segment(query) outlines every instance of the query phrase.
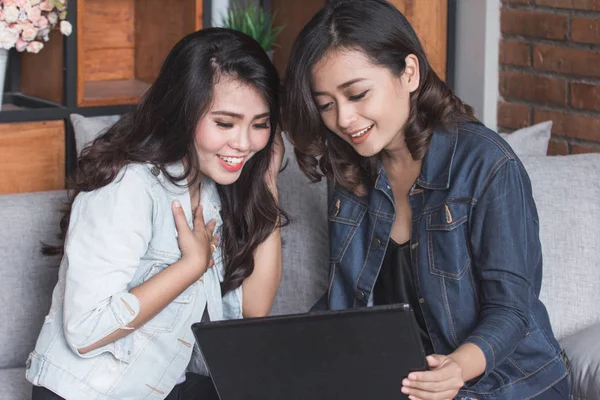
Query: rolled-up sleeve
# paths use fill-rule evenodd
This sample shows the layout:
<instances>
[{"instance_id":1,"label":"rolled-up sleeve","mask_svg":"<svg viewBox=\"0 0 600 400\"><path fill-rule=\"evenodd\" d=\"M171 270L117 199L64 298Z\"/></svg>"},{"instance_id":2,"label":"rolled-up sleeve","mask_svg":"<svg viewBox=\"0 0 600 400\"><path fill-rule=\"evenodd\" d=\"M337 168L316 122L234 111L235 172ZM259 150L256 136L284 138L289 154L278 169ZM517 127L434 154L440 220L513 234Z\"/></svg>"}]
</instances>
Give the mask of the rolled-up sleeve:
<instances>
[{"instance_id":1,"label":"rolled-up sleeve","mask_svg":"<svg viewBox=\"0 0 600 400\"><path fill-rule=\"evenodd\" d=\"M534 271L541 253L537 225L537 214L532 196L529 178L517 159L508 159L497 170L474 207L471 222L471 240L473 263L480 285L479 289L481 309L479 323L464 342L476 344L485 353L486 367L485 376L514 352L517 346L526 335L528 328L531 303L534 296Z\"/></svg>"},{"instance_id":2,"label":"rolled-up sleeve","mask_svg":"<svg viewBox=\"0 0 600 400\"><path fill-rule=\"evenodd\" d=\"M128 329L127 325L136 318L140 310L140 304L136 296L128 292L129 286L148 247L152 233L153 203L150 186L134 167L127 167L119 178L103 188L90 192L80 193L74 201L65 247L65 254L68 264L65 276L64 329L67 342L77 355L80 348L90 346L120 328ZM87 358L105 351L110 351L121 360L127 357L127 343L132 340L129 335L118 341L86 354Z\"/></svg>"},{"instance_id":3,"label":"rolled-up sleeve","mask_svg":"<svg viewBox=\"0 0 600 400\"><path fill-rule=\"evenodd\" d=\"M243 298L242 288L241 284L238 288L225 294L222 299L223 303L223 317L225 320L232 319L243 319L243 310L242 306Z\"/></svg>"}]
</instances>

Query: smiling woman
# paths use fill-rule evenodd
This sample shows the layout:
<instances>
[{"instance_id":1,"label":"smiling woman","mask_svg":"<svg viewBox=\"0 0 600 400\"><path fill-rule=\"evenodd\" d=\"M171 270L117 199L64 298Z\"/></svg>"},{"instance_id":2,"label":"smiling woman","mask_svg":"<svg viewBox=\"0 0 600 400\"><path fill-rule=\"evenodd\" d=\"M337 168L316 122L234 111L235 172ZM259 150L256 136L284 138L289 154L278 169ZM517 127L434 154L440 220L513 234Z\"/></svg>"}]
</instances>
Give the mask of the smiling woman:
<instances>
[{"instance_id":1,"label":"smiling woman","mask_svg":"<svg viewBox=\"0 0 600 400\"><path fill-rule=\"evenodd\" d=\"M234 77L223 76L219 78L213 89L214 93L210 110L199 121L195 135L195 146L199 161L200 171L204 176L208 176L220 184L225 185L233 183L238 179L245 163L266 146L269 140L271 131L269 106L262 95L254 86L240 81Z\"/></svg>"},{"instance_id":2,"label":"smiling woman","mask_svg":"<svg viewBox=\"0 0 600 400\"><path fill-rule=\"evenodd\" d=\"M33 400L51 399L114 398L129 400L144 398L188 399L204 391L203 400L218 399L190 328L194 322L267 315L271 307L281 278L281 243L279 229L287 218L279 207L276 182L283 155L283 144L276 130L279 114L279 77L265 52L255 40L237 31L225 29L203 29L184 38L171 50L158 76L136 109L83 150L72 185L74 200L62 223L66 246L54 250L63 254L57 285L53 293L51 310L28 361L27 378L34 384Z\"/></svg>"},{"instance_id":3,"label":"smiling woman","mask_svg":"<svg viewBox=\"0 0 600 400\"><path fill-rule=\"evenodd\" d=\"M331 51L313 66L313 85L314 97L325 124L330 130L352 145L361 156L369 157L379 153L391 140L402 146L397 134L397 127L405 124L409 116L410 94L416 90L420 81L417 57L413 55L407 59L406 71L399 80L387 69L378 67L372 63L364 52L357 50ZM375 126L377 131L371 141L367 141ZM336 80L328 79L335 75Z\"/></svg>"},{"instance_id":4,"label":"smiling woman","mask_svg":"<svg viewBox=\"0 0 600 400\"><path fill-rule=\"evenodd\" d=\"M418 331L426 351L429 370L412 372L403 379L397 390L413 400L432 400L460 398L495 399L568 399L568 364L549 324L548 313L539 298L542 275L542 261L537 212L528 175L519 159L498 134L486 128L474 117L472 109L454 94L433 70L418 37L404 15L386 0L332 0L304 27L293 47L285 77L282 106L284 127L293 142L300 167L314 181L326 176L334 185L329 225L331 265L329 289L317 306L333 310L396 303L408 304L414 310Z\"/></svg>"}]
</instances>

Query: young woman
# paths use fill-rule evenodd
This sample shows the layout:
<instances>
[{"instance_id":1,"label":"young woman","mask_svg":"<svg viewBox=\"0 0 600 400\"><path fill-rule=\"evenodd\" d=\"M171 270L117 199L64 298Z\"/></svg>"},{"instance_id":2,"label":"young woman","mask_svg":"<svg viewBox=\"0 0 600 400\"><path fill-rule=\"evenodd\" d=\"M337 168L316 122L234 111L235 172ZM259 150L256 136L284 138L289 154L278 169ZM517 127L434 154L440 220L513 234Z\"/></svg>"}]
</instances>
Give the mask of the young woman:
<instances>
[{"instance_id":1,"label":"young woman","mask_svg":"<svg viewBox=\"0 0 600 400\"><path fill-rule=\"evenodd\" d=\"M281 138L277 136L279 78L267 55L256 41L238 31L208 28L185 37L170 52L156 80L135 111L98 138L80 157L74 185L76 196L64 225L67 229L62 262L49 314L27 363L27 379L34 384L33 399L155 399L217 398L207 373L190 327L193 322L266 315L270 310L281 276L280 212L276 183L283 153Z\"/></svg>"},{"instance_id":2,"label":"young woman","mask_svg":"<svg viewBox=\"0 0 600 400\"><path fill-rule=\"evenodd\" d=\"M553 335L545 307L538 298L542 274L541 248L538 236L538 219L527 172L508 145L474 118L472 109L455 96L433 71L418 38L405 17L386 0L331 1L305 26L294 44L284 83L283 109L284 126L294 144L301 169L315 181L325 176L335 183L330 209L330 287L325 299L330 310L395 303L408 303L414 308L430 370L410 373L397 388L411 399L568 399L568 362Z\"/></svg>"}]
</instances>

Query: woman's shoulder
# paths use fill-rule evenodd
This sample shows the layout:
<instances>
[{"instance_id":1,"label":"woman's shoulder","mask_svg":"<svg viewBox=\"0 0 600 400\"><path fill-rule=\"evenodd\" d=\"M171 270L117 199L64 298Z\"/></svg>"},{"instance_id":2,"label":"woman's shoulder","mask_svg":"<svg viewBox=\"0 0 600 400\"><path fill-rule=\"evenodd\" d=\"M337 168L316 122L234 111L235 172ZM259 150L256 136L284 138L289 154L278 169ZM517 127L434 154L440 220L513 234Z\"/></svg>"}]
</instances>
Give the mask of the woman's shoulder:
<instances>
[{"instance_id":1,"label":"woman's shoulder","mask_svg":"<svg viewBox=\"0 0 600 400\"><path fill-rule=\"evenodd\" d=\"M480 193L501 168L508 163L514 168L522 168L520 161L508 143L496 132L481 124L465 124L458 127L456 143L452 163L452 181L464 188L469 186L474 194Z\"/></svg>"},{"instance_id":2,"label":"woman's shoulder","mask_svg":"<svg viewBox=\"0 0 600 400\"><path fill-rule=\"evenodd\" d=\"M157 171L152 164L140 163L131 163L122 167L111 182L101 187L91 191L81 192L77 195L76 201L90 200L101 201L107 201L111 199L117 200L122 199L131 202L135 202L145 198L151 198L155 197L155 187L156 178L152 171Z\"/></svg>"},{"instance_id":3,"label":"woman's shoulder","mask_svg":"<svg viewBox=\"0 0 600 400\"><path fill-rule=\"evenodd\" d=\"M517 157L510 146L498 133L482 124L472 123L458 124L456 129L457 135L457 151L464 150L481 157L497 160L501 158L512 159Z\"/></svg>"}]
</instances>

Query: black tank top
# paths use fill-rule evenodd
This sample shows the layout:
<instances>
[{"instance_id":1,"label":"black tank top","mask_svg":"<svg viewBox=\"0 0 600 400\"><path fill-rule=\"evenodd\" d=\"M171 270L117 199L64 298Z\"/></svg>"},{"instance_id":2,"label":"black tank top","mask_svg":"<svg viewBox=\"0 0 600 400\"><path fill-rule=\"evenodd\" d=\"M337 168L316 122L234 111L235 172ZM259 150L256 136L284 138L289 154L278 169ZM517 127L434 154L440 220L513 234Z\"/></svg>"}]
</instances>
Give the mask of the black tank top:
<instances>
[{"instance_id":1,"label":"black tank top","mask_svg":"<svg viewBox=\"0 0 600 400\"><path fill-rule=\"evenodd\" d=\"M414 311L420 334L426 354L433 354L433 347L426 326L421 309L418 302L418 297L415 290L411 260L409 241L401 245L390 239L379 275L375 284L373 295L374 305L382 305L402 303L409 304Z\"/></svg>"}]
</instances>

